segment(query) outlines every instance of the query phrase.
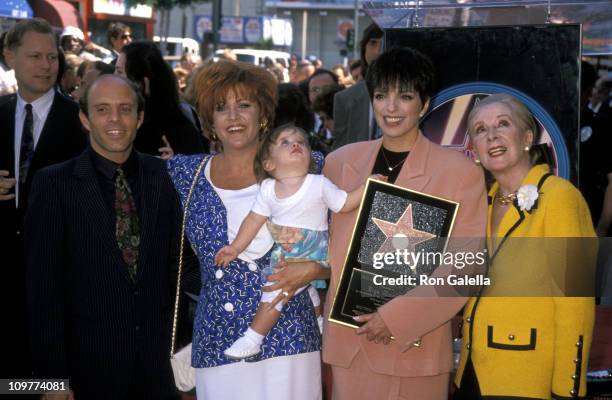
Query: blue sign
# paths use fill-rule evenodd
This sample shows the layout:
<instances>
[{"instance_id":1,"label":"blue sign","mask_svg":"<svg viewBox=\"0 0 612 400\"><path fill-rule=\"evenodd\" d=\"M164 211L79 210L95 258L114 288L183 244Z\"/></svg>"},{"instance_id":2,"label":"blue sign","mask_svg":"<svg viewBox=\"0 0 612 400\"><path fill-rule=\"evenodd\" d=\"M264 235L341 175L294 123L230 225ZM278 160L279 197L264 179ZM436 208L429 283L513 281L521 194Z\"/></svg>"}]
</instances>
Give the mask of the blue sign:
<instances>
[{"instance_id":1,"label":"blue sign","mask_svg":"<svg viewBox=\"0 0 612 400\"><path fill-rule=\"evenodd\" d=\"M0 2L0 17L4 17L20 19L31 18L33 17L33 13L31 8L26 0L4 0Z\"/></svg>"},{"instance_id":2,"label":"blue sign","mask_svg":"<svg viewBox=\"0 0 612 400\"><path fill-rule=\"evenodd\" d=\"M256 43L260 41L263 37L263 17L246 17L243 24L244 30L244 43Z\"/></svg>"},{"instance_id":3,"label":"blue sign","mask_svg":"<svg viewBox=\"0 0 612 400\"><path fill-rule=\"evenodd\" d=\"M266 39L273 38L273 29L270 27L276 22L282 22L282 33L292 36L292 27L290 21L281 19L265 17L234 17L228 16L221 19L221 26L219 32L219 39L220 43L254 44ZM202 41L205 33L213 31L212 17L208 15L194 15L194 36L197 40ZM284 46L291 45L291 40L283 39L282 43L278 43L274 40L274 45Z\"/></svg>"}]
</instances>

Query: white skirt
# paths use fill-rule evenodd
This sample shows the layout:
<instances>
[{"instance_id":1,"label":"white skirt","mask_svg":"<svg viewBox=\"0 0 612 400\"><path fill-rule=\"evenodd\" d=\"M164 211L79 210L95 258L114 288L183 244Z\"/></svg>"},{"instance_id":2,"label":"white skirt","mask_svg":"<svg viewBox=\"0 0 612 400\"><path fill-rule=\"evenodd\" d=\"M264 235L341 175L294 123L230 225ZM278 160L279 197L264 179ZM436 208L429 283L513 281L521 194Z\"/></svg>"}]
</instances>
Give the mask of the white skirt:
<instances>
[{"instance_id":1,"label":"white skirt","mask_svg":"<svg viewBox=\"0 0 612 400\"><path fill-rule=\"evenodd\" d=\"M258 362L240 362L209 368L196 368L196 386L197 398L201 400L288 400L322 400L321 363L320 351L289 356L275 357Z\"/></svg>"}]
</instances>

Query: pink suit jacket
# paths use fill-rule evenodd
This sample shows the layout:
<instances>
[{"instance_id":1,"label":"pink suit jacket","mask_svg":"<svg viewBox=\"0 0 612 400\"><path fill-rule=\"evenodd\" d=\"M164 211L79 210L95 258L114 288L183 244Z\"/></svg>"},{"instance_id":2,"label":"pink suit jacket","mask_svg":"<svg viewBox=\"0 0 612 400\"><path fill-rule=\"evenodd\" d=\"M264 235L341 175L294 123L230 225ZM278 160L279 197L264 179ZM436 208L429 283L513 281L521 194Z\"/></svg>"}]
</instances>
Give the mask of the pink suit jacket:
<instances>
[{"instance_id":1,"label":"pink suit jacket","mask_svg":"<svg viewBox=\"0 0 612 400\"><path fill-rule=\"evenodd\" d=\"M448 373L452 366L452 338L450 321L464 305L467 297L438 297L434 289L421 287L410 292L419 294L396 298L379 308L379 312L395 339L387 346L370 342L363 336L356 335L353 329L326 320L323 337L323 360L332 365L348 368L359 351L363 351L371 371L392 376L409 377L430 376ZM420 133L396 180L395 185L460 202L459 209L451 237L464 238L484 238L486 233L487 203L483 171L461 153L434 144ZM353 143L340 148L327 157L323 173L339 187L347 191L354 190L370 176L383 140ZM351 212L334 214L330 227L329 254L332 272L326 305L325 316L329 315L357 216L357 209ZM420 346L414 346L414 342L420 340Z\"/></svg>"}]
</instances>

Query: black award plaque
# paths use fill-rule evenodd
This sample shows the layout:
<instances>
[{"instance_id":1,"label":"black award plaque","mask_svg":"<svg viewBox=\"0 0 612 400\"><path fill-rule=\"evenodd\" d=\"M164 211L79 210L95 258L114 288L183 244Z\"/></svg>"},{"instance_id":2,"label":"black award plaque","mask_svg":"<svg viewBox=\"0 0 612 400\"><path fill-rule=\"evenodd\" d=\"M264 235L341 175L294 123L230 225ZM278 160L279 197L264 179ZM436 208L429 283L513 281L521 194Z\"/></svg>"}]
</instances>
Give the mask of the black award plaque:
<instances>
[{"instance_id":1,"label":"black award plaque","mask_svg":"<svg viewBox=\"0 0 612 400\"><path fill-rule=\"evenodd\" d=\"M429 275L439 266L439 259L427 259L426 254L443 254L459 207L456 202L414 191L380 181L369 179L363 197L336 293L333 301L329 321L356 328L360 325L354 321L353 316L375 312L379 307L397 296L402 296L419 285L418 276Z\"/></svg>"}]
</instances>

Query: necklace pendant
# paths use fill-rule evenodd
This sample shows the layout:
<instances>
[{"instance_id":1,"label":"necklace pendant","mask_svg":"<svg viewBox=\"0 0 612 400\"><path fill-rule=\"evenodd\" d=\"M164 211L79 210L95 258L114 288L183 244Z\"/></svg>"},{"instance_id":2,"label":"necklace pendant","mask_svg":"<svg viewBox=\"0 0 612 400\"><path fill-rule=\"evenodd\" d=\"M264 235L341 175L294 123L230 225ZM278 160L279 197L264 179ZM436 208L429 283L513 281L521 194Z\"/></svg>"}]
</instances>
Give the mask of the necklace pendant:
<instances>
[{"instance_id":1,"label":"necklace pendant","mask_svg":"<svg viewBox=\"0 0 612 400\"><path fill-rule=\"evenodd\" d=\"M388 167L388 169L391 173L393 171L393 167Z\"/></svg>"}]
</instances>

